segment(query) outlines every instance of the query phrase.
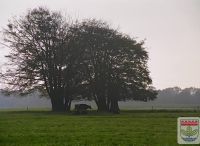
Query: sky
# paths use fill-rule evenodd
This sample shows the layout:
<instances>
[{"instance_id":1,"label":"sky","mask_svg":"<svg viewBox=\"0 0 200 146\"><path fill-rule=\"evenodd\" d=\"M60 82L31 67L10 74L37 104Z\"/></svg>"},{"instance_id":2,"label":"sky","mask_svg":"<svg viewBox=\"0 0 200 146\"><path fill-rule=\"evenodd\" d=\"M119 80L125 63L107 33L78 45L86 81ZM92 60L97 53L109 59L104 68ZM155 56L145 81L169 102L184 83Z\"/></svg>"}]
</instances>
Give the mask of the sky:
<instances>
[{"instance_id":1,"label":"sky","mask_svg":"<svg viewBox=\"0 0 200 146\"><path fill-rule=\"evenodd\" d=\"M8 25L8 20L15 16L25 15L28 9L35 8L39 6L43 6L52 10L61 11L64 16L69 16L75 19L80 19L91 18L102 19L106 21L114 28L119 28L119 30L135 38L139 41L146 39L145 47L149 54L149 60L148 64L153 84L157 89L161 89L169 87L178 86L182 88L191 87L195 87L200 88L200 0L16 0L18 1L10 0L0 0L0 31ZM6 60L3 56L8 53L7 48L0 45L0 63L6 62Z\"/></svg>"}]
</instances>

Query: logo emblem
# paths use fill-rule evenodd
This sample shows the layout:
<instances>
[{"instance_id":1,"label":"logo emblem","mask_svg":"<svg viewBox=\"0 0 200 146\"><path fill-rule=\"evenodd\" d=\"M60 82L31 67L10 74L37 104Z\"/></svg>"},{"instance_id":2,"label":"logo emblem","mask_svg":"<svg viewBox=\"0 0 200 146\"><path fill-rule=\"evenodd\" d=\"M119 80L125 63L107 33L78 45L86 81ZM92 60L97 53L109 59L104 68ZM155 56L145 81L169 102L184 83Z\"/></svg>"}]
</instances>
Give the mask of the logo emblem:
<instances>
[{"instance_id":1,"label":"logo emblem","mask_svg":"<svg viewBox=\"0 0 200 146\"><path fill-rule=\"evenodd\" d=\"M178 119L178 132L177 130L178 138L178 143L181 144L199 144L200 142L200 118L196 117L181 117L179 118Z\"/></svg>"}]
</instances>

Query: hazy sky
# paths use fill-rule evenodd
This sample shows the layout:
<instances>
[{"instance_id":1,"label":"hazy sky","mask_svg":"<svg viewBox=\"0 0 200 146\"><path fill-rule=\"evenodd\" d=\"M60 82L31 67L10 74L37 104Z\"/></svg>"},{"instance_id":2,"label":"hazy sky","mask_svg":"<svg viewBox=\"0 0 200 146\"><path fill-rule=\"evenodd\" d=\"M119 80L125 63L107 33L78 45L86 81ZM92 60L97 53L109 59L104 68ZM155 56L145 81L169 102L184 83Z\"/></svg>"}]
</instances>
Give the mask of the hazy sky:
<instances>
[{"instance_id":1,"label":"hazy sky","mask_svg":"<svg viewBox=\"0 0 200 146\"><path fill-rule=\"evenodd\" d=\"M153 80L153 84L156 88L160 89L173 86L179 86L183 88L192 86L196 87L200 87L200 0L0 0L0 28L5 27L10 17L25 14L27 9L39 6L45 6L53 10L58 10L67 15L70 15L74 18L82 19L85 18L94 18L106 20L108 22L115 28L119 27L120 30L140 40L146 39L146 46L149 53L150 60L149 61L149 69ZM2 56L6 53L5 48L0 47L0 56L1 62L6 61Z\"/></svg>"}]
</instances>

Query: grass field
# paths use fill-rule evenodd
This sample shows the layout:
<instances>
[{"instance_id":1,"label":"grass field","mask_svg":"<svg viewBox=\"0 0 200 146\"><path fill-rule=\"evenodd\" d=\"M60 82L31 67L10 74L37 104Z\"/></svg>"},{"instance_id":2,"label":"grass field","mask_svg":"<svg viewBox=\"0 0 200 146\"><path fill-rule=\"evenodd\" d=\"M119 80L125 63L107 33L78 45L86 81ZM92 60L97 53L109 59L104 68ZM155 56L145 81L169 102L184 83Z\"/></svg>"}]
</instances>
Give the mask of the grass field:
<instances>
[{"instance_id":1,"label":"grass field","mask_svg":"<svg viewBox=\"0 0 200 146\"><path fill-rule=\"evenodd\" d=\"M184 111L122 111L120 115L104 114L97 114L93 111L87 115L80 116L71 114L59 113L54 113L47 111L0 111L0 146L177 146L177 117L184 116L200 116L200 112Z\"/></svg>"}]
</instances>

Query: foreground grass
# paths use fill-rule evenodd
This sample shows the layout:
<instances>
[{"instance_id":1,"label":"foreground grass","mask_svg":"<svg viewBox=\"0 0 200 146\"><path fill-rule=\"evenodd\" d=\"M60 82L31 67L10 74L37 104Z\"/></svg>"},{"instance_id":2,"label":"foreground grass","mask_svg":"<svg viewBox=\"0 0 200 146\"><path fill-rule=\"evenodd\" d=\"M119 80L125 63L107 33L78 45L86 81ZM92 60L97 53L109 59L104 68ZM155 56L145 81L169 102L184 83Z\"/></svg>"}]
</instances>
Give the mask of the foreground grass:
<instances>
[{"instance_id":1,"label":"foreground grass","mask_svg":"<svg viewBox=\"0 0 200 146\"><path fill-rule=\"evenodd\" d=\"M89 113L88 115L80 116L71 114L59 113L54 113L46 111L41 112L37 111L30 111L26 112L18 111L15 112L11 111L0 111L0 146L74 146L118 146L116 145L125 146L169 146L173 146L177 145L177 117L184 116L200 116L200 112L182 111L135 111L123 111L120 115L104 114L97 114L94 112Z\"/></svg>"}]
</instances>

